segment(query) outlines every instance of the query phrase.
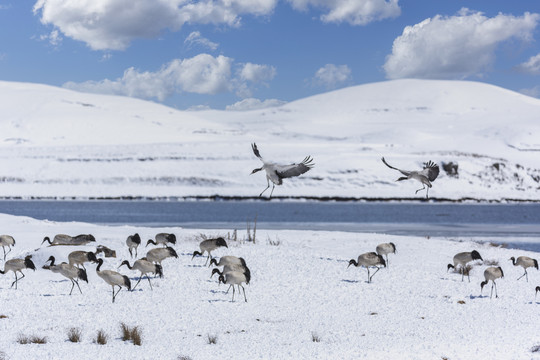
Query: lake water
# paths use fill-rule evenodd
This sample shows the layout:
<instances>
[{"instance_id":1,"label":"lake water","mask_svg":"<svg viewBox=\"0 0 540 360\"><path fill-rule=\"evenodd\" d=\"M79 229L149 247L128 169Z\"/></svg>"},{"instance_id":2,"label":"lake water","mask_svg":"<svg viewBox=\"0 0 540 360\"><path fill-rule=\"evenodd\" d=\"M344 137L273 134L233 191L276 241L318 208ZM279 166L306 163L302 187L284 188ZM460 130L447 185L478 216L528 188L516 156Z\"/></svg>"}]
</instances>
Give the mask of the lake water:
<instances>
[{"instance_id":1,"label":"lake water","mask_svg":"<svg viewBox=\"0 0 540 360\"><path fill-rule=\"evenodd\" d=\"M113 225L122 224L152 226L178 226L193 228L245 229L247 222L253 223L257 217L257 228L264 229L335 230L361 232L372 232L402 235L489 238L495 243L506 243L521 248L540 251L540 204L460 204L438 203L385 203L343 202L243 201L43 201L22 201L0 201L0 213L29 216L33 218L57 221L78 221Z\"/></svg>"}]
</instances>

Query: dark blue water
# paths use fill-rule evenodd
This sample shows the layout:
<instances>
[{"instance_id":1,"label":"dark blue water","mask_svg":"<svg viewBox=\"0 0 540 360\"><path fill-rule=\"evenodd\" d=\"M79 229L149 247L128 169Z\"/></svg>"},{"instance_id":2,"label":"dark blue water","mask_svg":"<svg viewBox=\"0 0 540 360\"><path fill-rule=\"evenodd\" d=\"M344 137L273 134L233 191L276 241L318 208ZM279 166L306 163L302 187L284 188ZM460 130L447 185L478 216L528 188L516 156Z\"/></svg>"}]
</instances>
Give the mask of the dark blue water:
<instances>
[{"instance_id":1,"label":"dark blue water","mask_svg":"<svg viewBox=\"0 0 540 360\"><path fill-rule=\"evenodd\" d=\"M262 201L48 201L0 201L0 213L27 216L55 221L77 221L113 225L122 224L152 226L180 226L188 228L202 228L245 229L248 221L252 227L256 217L258 229L338 230L342 231L371 232L404 235L456 237L493 237L493 242L505 243L522 248L540 251L540 204L446 204L424 203L301 202L279 201L274 202Z\"/></svg>"},{"instance_id":2,"label":"dark blue water","mask_svg":"<svg viewBox=\"0 0 540 360\"><path fill-rule=\"evenodd\" d=\"M456 227L456 231L477 225L494 229L507 227L519 232L527 233L534 229L540 230L540 204L449 204L419 203L301 202L279 201L275 202L259 201L48 201L0 201L0 212L56 221L79 221L103 224L125 224L161 226L194 224L239 223L244 224L257 218L258 224L268 224L268 226L277 227L284 223L295 224L312 224L304 226L317 226L314 224L327 224L333 228L339 228L343 224L352 228L379 224L376 226L398 227L410 224L421 224L444 227Z\"/></svg>"}]
</instances>

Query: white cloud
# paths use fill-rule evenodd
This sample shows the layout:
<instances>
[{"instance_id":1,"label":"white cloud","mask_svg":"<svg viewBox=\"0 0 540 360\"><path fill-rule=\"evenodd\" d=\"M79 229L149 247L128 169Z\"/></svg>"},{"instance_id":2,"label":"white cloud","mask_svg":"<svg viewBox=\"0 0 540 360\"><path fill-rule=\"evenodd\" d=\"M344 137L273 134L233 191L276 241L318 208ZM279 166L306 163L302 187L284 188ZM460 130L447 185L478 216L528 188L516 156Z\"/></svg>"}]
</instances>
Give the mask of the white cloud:
<instances>
[{"instance_id":1,"label":"white cloud","mask_svg":"<svg viewBox=\"0 0 540 360\"><path fill-rule=\"evenodd\" d=\"M420 78L465 78L472 75L477 75L487 70L494 60L496 46L507 39L514 38L524 41L532 41L532 33L537 25L539 18L538 14L525 13L522 17L500 14L490 19L479 12L473 12L463 8L457 16L445 17L438 15L413 26L407 26L403 31L402 35L394 40L392 52L387 58L384 67L387 77L391 79L411 77Z\"/></svg>"},{"instance_id":2,"label":"white cloud","mask_svg":"<svg viewBox=\"0 0 540 360\"><path fill-rule=\"evenodd\" d=\"M539 75L540 73L540 54L533 56L527 61L517 66L516 69L523 72L535 75Z\"/></svg>"},{"instance_id":3,"label":"white cloud","mask_svg":"<svg viewBox=\"0 0 540 360\"><path fill-rule=\"evenodd\" d=\"M249 79L232 78L233 59L221 55L216 57L208 54L200 54L194 57L185 59L176 59L163 66L157 72L142 72L134 68L130 68L125 71L122 77L114 80L89 81L81 83L67 82L63 86L70 89L87 92L122 95L147 99L155 98L162 101L176 92L184 92L202 94L214 94L233 91L239 88L248 88Z\"/></svg>"},{"instance_id":4,"label":"white cloud","mask_svg":"<svg viewBox=\"0 0 540 360\"><path fill-rule=\"evenodd\" d=\"M398 4L398 0L288 0L296 10L306 11L310 6L327 10L329 12L321 16L321 20L326 23L339 23L346 22L352 25L365 25L372 22L389 18L394 18L400 15L401 10Z\"/></svg>"},{"instance_id":5,"label":"white cloud","mask_svg":"<svg viewBox=\"0 0 540 360\"><path fill-rule=\"evenodd\" d=\"M244 63L239 71L239 77L243 80L249 81L255 83L259 83L271 80L275 77L276 73L276 69L272 66L264 65L249 63Z\"/></svg>"},{"instance_id":6,"label":"white cloud","mask_svg":"<svg viewBox=\"0 0 540 360\"><path fill-rule=\"evenodd\" d=\"M281 100L273 99L267 99L263 101L253 98L247 98L235 103L231 105L226 106L226 110L231 111L244 111L261 109L280 106L285 104L287 102Z\"/></svg>"},{"instance_id":7,"label":"white cloud","mask_svg":"<svg viewBox=\"0 0 540 360\"><path fill-rule=\"evenodd\" d=\"M133 39L138 38L149 38L156 37L162 31L166 29L177 32L185 23L198 24L224 24L230 26L238 26L241 21L241 15L245 14L258 16L270 14L277 4L277 0L203 0L195 2L188 0L88 0L69 1L65 0L37 0L33 8L34 14L39 16L42 23L48 25L52 25L66 36L84 42L94 50L125 50Z\"/></svg>"},{"instance_id":8,"label":"white cloud","mask_svg":"<svg viewBox=\"0 0 540 360\"><path fill-rule=\"evenodd\" d=\"M219 46L219 44L215 43L204 37L203 37L199 31L192 31L186 38L184 42L186 44L190 47L194 45L197 45L203 47L208 48L211 50L216 50Z\"/></svg>"},{"instance_id":9,"label":"white cloud","mask_svg":"<svg viewBox=\"0 0 540 360\"><path fill-rule=\"evenodd\" d=\"M61 44L63 39L58 30L54 29L55 30L52 30L50 34L44 35L39 36L39 40L43 41L47 41L51 45L54 47L59 47Z\"/></svg>"},{"instance_id":10,"label":"white cloud","mask_svg":"<svg viewBox=\"0 0 540 360\"><path fill-rule=\"evenodd\" d=\"M341 85L344 85L352 80L350 68L346 65L341 65L327 64L318 70L312 80L312 84L315 86L323 86L329 89L335 88Z\"/></svg>"}]
</instances>

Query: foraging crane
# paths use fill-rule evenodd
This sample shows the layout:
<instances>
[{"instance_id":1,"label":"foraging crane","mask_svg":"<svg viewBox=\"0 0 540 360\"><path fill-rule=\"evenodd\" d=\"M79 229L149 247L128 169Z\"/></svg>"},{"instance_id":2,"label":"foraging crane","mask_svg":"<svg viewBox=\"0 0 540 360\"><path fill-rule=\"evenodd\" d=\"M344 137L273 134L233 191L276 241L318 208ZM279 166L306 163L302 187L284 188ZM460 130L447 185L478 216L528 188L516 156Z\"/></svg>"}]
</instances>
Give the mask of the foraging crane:
<instances>
[{"instance_id":1,"label":"foraging crane","mask_svg":"<svg viewBox=\"0 0 540 360\"><path fill-rule=\"evenodd\" d=\"M381 255L385 255L386 259L387 268L389 264L388 258L388 254L391 253L395 254L396 252L396 247L394 243L390 242L391 243L385 243L379 244L376 248L376 250L377 254Z\"/></svg>"},{"instance_id":2,"label":"foraging crane","mask_svg":"<svg viewBox=\"0 0 540 360\"><path fill-rule=\"evenodd\" d=\"M266 170L267 186L261 193L260 196L270 187L270 180L273 184L269 199L272 195L276 184L277 185L282 185L283 179L298 176L307 172L315 165L312 163L313 159L309 156L305 157L303 161L298 164L282 165L265 161L260 154L256 144L252 143L252 149L256 157L258 157L263 163L263 167L254 169L251 173L252 174L262 170Z\"/></svg>"},{"instance_id":3,"label":"foraging crane","mask_svg":"<svg viewBox=\"0 0 540 360\"><path fill-rule=\"evenodd\" d=\"M175 234L171 233L158 233L155 237L155 241L151 239L147 241L146 247L150 244L158 245L160 244L166 246L164 247L168 246L168 243L175 244L176 244L176 238Z\"/></svg>"},{"instance_id":4,"label":"foraging crane","mask_svg":"<svg viewBox=\"0 0 540 360\"><path fill-rule=\"evenodd\" d=\"M228 255L230 256L222 256L219 260L219 262L214 258L211 259L210 264L211 266L213 264L218 267L228 265L241 265L246 266L246 264L245 260L241 257L232 256Z\"/></svg>"},{"instance_id":5,"label":"foraging crane","mask_svg":"<svg viewBox=\"0 0 540 360\"><path fill-rule=\"evenodd\" d=\"M491 291L490 295L490 299L492 298L493 288L495 286L496 298L498 298L497 290L497 286L496 285L495 280L504 277L504 275L503 271L501 267L489 267L485 269L484 274L485 281L481 282L481 293L483 289L483 288L491 279L492 283Z\"/></svg>"},{"instance_id":6,"label":"foraging crane","mask_svg":"<svg viewBox=\"0 0 540 360\"><path fill-rule=\"evenodd\" d=\"M212 270L211 277L213 277L213 275L217 273L221 276L226 274L230 272L239 272L245 274L248 280L245 284L249 284L249 280L251 277L251 273L249 269L245 264L245 262L244 261L244 265L240 264L232 264L224 265L223 269L221 272L219 269L215 268ZM231 284L228 289L226 293L228 293L228 292L233 285ZM238 287L239 292L240 291L240 287Z\"/></svg>"},{"instance_id":7,"label":"foraging crane","mask_svg":"<svg viewBox=\"0 0 540 360\"><path fill-rule=\"evenodd\" d=\"M103 259L99 257L98 262L98 266L96 267L96 271L97 275L101 277L106 283L112 286L112 302L114 303L116 297L119 292L124 285L128 290L131 290L131 284L130 279L126 276L114 271L110 270L100 270L103 263ZM114 291L115 286L119 286L119 290L115 293L115 289Z\"/></svg>"},{"instance_id":8,"label":"foraging crane","mask_svg":"<svg viewBox=\"0 0 540 360\"><path fill-rule=\"evenodd\" d=\"M46 236L43 240L41 244L48 242L51 246L58 245L85 245L90 242L94 242L96 241L94 236L90 234L84 234L78 235L74 237L64 234L57 234L54 238L52 242L51 242L50 238Z\"/></svg>"},{"instance_id":9,"label":"foraging crane","mask_svg":"<svg viewBox=\"0 0 540 360\"><path fill-rule=\"evenodd\" d=\"M381 265L386 267L386 262L382 256L374 252L370 252L359 255L357 260L351 259L348 266L353 265L356 267L364 267L367 269L368 277L368 283L370 283L372 278L379 270ZM370 277L370 267L374 267L378 269Z\"/></svg>"},{"instance_id":10,"label":"foraging crane","mask_svg":"<svg viewBox=\"0 0 540 360\"><path fill-rule=\"evenodd\" d=\"M428 198L428 194L429 190L432 186L431 182L433 182L437 177L439 173L439 166L431 161L424 163L423 170L419 171L408 171L399 169L392 166L387 163L383 156L382 159L383 163L390 168L396 170L400 172L405 176L397 179L396 181L399 181L411 179L415 179L423 184L423 188L416 190L415 194L420 191L426 189L426 195L426 199ZM428 187L426 188L426 184Z\"/></svg>"},{"instance_id":11,"label":"foraging crane","mask_svg":"<svg viewBox=\"0 0 540 360\"><path fill-rule=\"evenodd\" d=\"M51 255L46 262L50 261L50 265L43 266L44 269L50 270L55 273L58 273L67 278L72 282L72 287L69 295L71 295L74 287L76 284L82 295L82 291L79 285L77 278L82 280L88 282L87 274L85 269L81 269L72 265L63 262L59 264L55 264L55 257Z\"/></svg>"},{"instance_id":12,"label":"foraging crane","mask_svg":"<svg viewBox=\"0 0 540 360\"><path fill-rule=\"evenodd\" d=\"M0 274L5 274L9 271L13 271L15 276L15 280L12 284L11 287L15 286L17 290L18 281L25 277L24 273L21 271L24 269L29 269L36 270L35 264L31 260L32 255L28 255L23 259L12 259L5 262L4 267L4 271L0 270ZM17 272L20 272L22 276L19 278L17 278Z\"/></svg>"},{"instance_id":13,"label":"foraging crane","mask_svg":"<svg viewBox=\"0 0 540 360\"><path fill-rule=\"evenodd\" d=\"M524 274L517 279L518 280L525 276L528 283L528 279L527 268L531 267L535 267L537 270L539 269L537 260L526 256L518 256L517 260L513 257L510 258L514 266L521 266L524 270Z\"/></svg>"},{"instance_id":14,"label":"foraging crane","mask_svg":"<svg viewBox=\"0 0 540 360\"><path fill-rule=\"evenodd\" d=\"M229 272L223 275L220 275L219 279L219 283L223 283L228 284L232 286L233 290L232 301L234 302L235 287L231 285L236 285L242 288L244 294L245 302L247 302L244 286L243 288L242 283L248 284L250 281L250 273L244 273L238 272L232 271L234 272Z\"/></svg>"},{"instance_id":15,"label":"foraging crane","mask_svg":"<svg viewBox=\"0 0 540 360\"><path fill-rule=\"evenodd\" d=\"M140 282L143 276L145 276L149 282L152 291L153 289L151 282L148 276L148 273L152 273L162 278L163 274L162 266L159 264L155 264L151 262L146 259L137 259L133 264L133 266L130 265L128 260L123 261L120 265L119 268L123 265L125 265L131 270L138 270L141 274L139 279L135 285L132 289L132 292Z\"/></svg>"},{"instance_id":16,"label":"foraging crane","mask_svg":"<svg viewBox=\"0 0 540 360\"><path fill-rule=\"evenodd\" d=\"M128 246L129 254L130 252L130 257L134 257L132 252L134 248L135 252L135 257L137 257L137 251L138 247L141 243L141 239L139 234L135 233L134 235L129 235L126 240L126 245Z\"/></svg>"},{"instance_id":17,"label":"foraging crane","mask_svg":"<svg viewBox=\"0 0 540 360\"><path fill-rule=\"evenodd\" d=\"M8 235L0 235L0 246L2 246L4 253L4 262L6 258L6 256L10 251L11 253L11 246L13 246L16 244L15 240L12 236ZM9 250L6 254L5 250L5 247L7 246Z\"/></svg>"},{"instance_id":18,"label":"foraging crane","mask_svg":"<svg viewBox=\"0 0 540 360\"><path fill-rule=\"evenodd\" d=\"M97 264L98 260L95 253L84 251L78 250L72 252L68 255L68 259L69 265L77 266L78 267L82 266L83 269L86 270L84 264L86 262L92 262Z\"/></svg>"},{"instance_id":19,"label":"foraging crane","mask_svg":"<svg viewBox=\"0 0 540 360\"><path fill-rule=\"evenodd\" d=\"M208 261L212 258L210 253L220 247L224 247L223 246L228 248L228 246L226 242L222 237L217 237L219 238L203 240L199 245L201 251L194 251L192 258L193 259L196 255L200 255L201 257L205 252L209 253L206 261L205 264L206 265Z\"/></svg>"},{"instance_id":20,"label":"foraging crane","mask_svg":"<svg viewBox=\"0 0 540 360\"><path fill-rule=\"evenodd\" d=\"M178 258L178 256L176 252L173 248L169 247L164 247L166 248L156 248L148 251L146 255L146 258L148 261L157 263L160 265L163 260L169 257L173 257Z\"/></svg>"},{"instance_id":21,"label":"foraging crane","mask_svg":"<svg viewBox=\"0 0 540 360\"><path fill-rule=\"evenodd\" d=\"M471 252L463 252L456 254L453 258L453 265L448 263L447 268L447 272L451 268L457 269L458 266L462 266L461 267L460 271L462 275L462 282L464 279L465 268L467 263L471 262L475 260L479 260L483 261L481 255L475 249ZM470 283L469 271L467 271L468 279Z\"/></svg>"}]
</instances>

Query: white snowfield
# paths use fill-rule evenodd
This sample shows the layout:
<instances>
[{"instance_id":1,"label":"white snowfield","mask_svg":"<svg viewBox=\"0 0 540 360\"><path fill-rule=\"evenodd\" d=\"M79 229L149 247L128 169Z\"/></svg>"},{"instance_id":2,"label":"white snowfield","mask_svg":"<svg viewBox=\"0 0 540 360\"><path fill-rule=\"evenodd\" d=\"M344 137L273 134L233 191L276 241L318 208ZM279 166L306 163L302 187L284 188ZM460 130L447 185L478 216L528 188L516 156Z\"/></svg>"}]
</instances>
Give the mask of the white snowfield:
<instances>
[{"instance_id":1,"label":"white snowfield","mask_svg":"<svg viewBox=\"0 0 540 360\"><path fill-rule=\"evenodd\" d=\"M462 239L425 238L322 231L257 230L257 243L228 240L229 247L216 250L215 256L232 255L244 257L252 273L251 285L245 286L248 303L237 292L235 302L231 301L231 292L225 295L226 285L219 285L216 277L210 279L211 269L204 266L205 257L191 259L192 251L199 249L195 235L203 233L209 236L226 235L231 229L216 231L118 226L100 226L82 223L58 223L0 214L0 228L18 241L7 259L31 255L37 268L35 272L27 270L17 289L10 288L14 274L0 275L0 294L2 301L0 324L0 351L9 359L347 359L540 359L538 324L539 299L535 300L534 288L540 284L540 271L529 269L529 282L517 279L524 271L511 265L510 257L525 255L538 259L540 254L491 246ZM120 291L113 305L111 301L111 287L96 275L94 264L87 264L89 284L81 282L82 296L75 287L72 296L68 295L72 283L60 275L41 268L50 255L55 255L57 263L67 260L68 253L76 249L93 250L101 244L117 251L117 258L105 258L102 269L113 269L129 276L134 285L139 273L117 265L130 256L125 242L127 236L139 232L144 243L158 232L176 233L178 258L163 261L164 278L152 278L153 292L145 279L134 292ZM397 254L389 254L389 267L381 269L368 285L365 269L347 267L349 260L365 252L374 251L377 244L390 241L396 244ZM470 275L471 282L461 280L461 274L445 271L455 253L477 250L485 261L475 263ZM43 237L58 234L92 233L98 240L94 246L40 246ZM499 298L489 299L491 282L480 292L484 268L499 263L506 277L497 281ZM139 327L142 333L142 346L121 341L120 322ZM46 344L19 344L17 340L20 335L46 337ZM79 328L83 334L80 344L66 340L71 327ZM109 336L105 346L93 343L100 329ZM210 345L207 337L215 337L216 343ZM147 252L139 248L140 257Z\"/></svg>"},{"instance_id":2,"label":"white snowfield","mask_svg":"<svg viewBox=\"0 0 540 360\"><path fill-rule=\"evenodd\" d=\"M82 93L48 86L26 83L0 82L0 197L98 198L103 197L196 197L223 196L256 197L267 186L264 173L249 175L260 163L251 150L250 144L256 142L264 159L285 163L299 162L308 154L314 158L315 168L298 178L288 179L273 192L275 197L332 197L388 199L425 197L425 192L414 193L422 186L413 181L395 182L400 174L386 167L380 160L383 155L392 166L407 170L419 170L424 162L432 160L441 166L441 173L430 191L430 197L442 199L521 200L540 200L540 100L483 83L459 81L397 80L347 88L295 101L278 107L249 111L181 111L150 102L130 98ZM451 163L459 165L457 176L449 175L442 167Z\"/></svg>"}]
</instances>

